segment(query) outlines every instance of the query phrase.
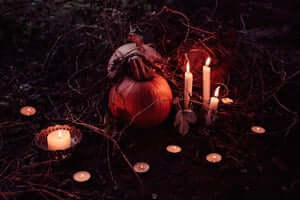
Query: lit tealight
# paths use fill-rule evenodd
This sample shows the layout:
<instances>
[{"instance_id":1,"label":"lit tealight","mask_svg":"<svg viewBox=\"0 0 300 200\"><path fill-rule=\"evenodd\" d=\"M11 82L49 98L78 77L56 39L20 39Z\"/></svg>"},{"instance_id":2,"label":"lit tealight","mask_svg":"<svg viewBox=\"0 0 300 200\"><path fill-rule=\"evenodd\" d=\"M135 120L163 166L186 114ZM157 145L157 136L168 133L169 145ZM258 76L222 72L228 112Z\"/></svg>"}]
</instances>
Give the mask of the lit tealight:
<instances>
[{"instance_id":1,"label":"lit tealight","mask_svg":"<svg viewBox=\"0 0 300 200\"><path fill-rule=\"evenodd\" d=\"M176 154L181 152L182 150L182 148L180 146L176 145L168 145L166 148L166 149L169 153L173 153Z\"/></svg>"},{"instance_id":2,"label":"lit tealight","mask_svg":"<svg viewBox=\"0 0 300 200\"><path fill-rule=\"evenodd\" d=\"M79 171L73 174L73 180L77 182L84 182L88 181L91 177L91 174L89 172L85 171Z\"/></svg>"},{"instance_id":3,"label":"lit tealight","mask_svg":"<svg viewBox=\"0 0 300 200\"><path fill-rule=\"evenodd\" d=\"M266 131L263 127L259 126L252 126L251 129L252 132L256 134L264 134Z\"/></svg>"},{"instance_id":4,"label":"lit tealight","mask_svg":"<svg viewBox=\"0 0 300 200\"><path fill-rule=\"evenodd\" d=\"M140 173L145 173L149 171L150 167L148 163L144 162L137 162L133 167L135 172Z\"/></svg>"},{"instance_id":5,"label":"lit tealight","mask_svg":"<svg viewBox=\"0 0 300 200\"><path fill-rule=\"evenodd\" d=\"M31 116L35 114L36 113L36 109L34 107L30 106L25 106L20 109L20 113L25 116Z\"/></svg>"},{"instance_id":6,"label":"lit tealight","mask_svg":"<svg viewBox=\"0 0 300 200\"><path fill-rule=\"evenodd\" d=\"M211 153L206 156L206 160L211 163L217 163L221 161L222 160L222 156L220 154L216 153Z\"/></svg>"},{"instance_id":7,"label":"lit tealight","mask_svg":"<svg viewBox=\"0 0 300 200\"><path fill-rule=\"evenodd\" d=\"M224 98L221 99L221 100L223 104L233 104L234 101L230 98L226 97Z\"/></svg>"}]
</instances>

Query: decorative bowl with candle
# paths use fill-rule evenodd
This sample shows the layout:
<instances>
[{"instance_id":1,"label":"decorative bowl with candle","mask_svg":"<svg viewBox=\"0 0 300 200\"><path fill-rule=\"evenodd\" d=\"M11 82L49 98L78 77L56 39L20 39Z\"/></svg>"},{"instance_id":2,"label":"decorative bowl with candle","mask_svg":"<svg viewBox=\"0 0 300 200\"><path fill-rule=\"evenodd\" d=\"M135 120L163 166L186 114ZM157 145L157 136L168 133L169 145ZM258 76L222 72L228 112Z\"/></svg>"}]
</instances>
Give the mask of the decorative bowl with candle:
<instances>
[{"instance_id":1,"label":"decorative bowl with candle","mask_svg":"<svg viewBox=\"0 0 300 200\"><path fill-rule=\"evenodd\" d=\"M55 159L64 159L68 157L72 154L72 151L77 144L79 144L82 138L82 135L80 131L74 127L67 125L54 125L42 130L38 133L35 135L34 142L37 147L45 151L49 152L53 154Z\"/></svg>"}]
</instances>

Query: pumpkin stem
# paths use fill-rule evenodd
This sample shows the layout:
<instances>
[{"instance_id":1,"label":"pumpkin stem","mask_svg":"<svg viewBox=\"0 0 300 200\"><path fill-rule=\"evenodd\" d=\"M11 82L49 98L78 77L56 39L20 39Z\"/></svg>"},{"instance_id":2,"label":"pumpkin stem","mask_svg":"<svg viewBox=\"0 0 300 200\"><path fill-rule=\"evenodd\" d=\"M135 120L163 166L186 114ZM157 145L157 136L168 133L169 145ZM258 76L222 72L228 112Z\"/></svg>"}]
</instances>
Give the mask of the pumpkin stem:
<instances>
[{"instance_id":1,"label":"pumpkin stem","mask_svg":"<svg viewBox=\"0 0 300 200\"><path fill-rule=\"evenodd\" d=\"M152 70L144 64L144 63L141 57L136 57L131 59L130 58L131 69L130 71L132 72L133 78L134 79L138 81L145 81L149 80L153 78Z\"/></svg>"}]
</instances>

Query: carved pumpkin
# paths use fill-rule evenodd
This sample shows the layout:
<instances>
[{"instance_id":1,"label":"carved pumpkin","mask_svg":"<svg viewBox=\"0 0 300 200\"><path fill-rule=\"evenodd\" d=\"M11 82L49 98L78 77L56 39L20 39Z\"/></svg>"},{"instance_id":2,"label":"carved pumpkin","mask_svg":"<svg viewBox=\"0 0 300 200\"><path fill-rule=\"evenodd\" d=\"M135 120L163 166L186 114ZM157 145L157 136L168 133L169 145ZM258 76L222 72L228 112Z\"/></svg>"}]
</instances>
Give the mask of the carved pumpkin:
<instances>
[{"instance_id":1,"label":"carved pumpkin","mask_svg":"<svg viewBox=\"0 0 300 200\"><path fill-rule=\"evenodd\" d=\"M110 91L109 98L109 107L111 112L113 116L129 122L133 120L132 126L133 125L140 128L147 128L157 126L167 118L171 109L172 99L172 92L166 80L161 76L155 73L153 73L152 79L143 81L137 81L127 77L119 84L112 87Z\"/></svg>"}]
</instances>

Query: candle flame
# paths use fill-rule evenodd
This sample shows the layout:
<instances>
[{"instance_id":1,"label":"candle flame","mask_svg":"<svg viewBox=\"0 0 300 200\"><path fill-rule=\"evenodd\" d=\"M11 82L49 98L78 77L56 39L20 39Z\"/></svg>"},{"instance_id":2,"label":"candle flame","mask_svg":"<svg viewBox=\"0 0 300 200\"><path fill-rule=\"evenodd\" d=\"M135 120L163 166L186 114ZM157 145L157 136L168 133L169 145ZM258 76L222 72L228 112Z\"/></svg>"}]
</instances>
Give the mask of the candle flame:
<instances>
[{"instance_id":1,"label":"candle flame","mask_svg":"<svg viewBox=\"0 0 300 200\"><path fill-rule=\"evenodd\" d=\"M62 136L62 131L60 129L58 132L58 137L61 138Z\"/></svg>"},{"instance_id":2,"label":"candle flame","mask_svg":"<svg viewBox=\"0 0 300 200\"><path fill-rule=\"evenodd\" d=\"M190 72L190 66L189 61L187 61L186 68L186 72Z\"/></svg>"},{"instance_id":3,"label":"candle flame","mask_svg":"<svg viewBox=\"0 0 300 200\"><path fill-rule=\"evenodd\" d=\"M211 58L209 56L206 60L205 65L208 66L209 66L211 62Z\"/></svg>"},{"instance_id":4,"label":"candle flame","mask_svg":"<svg viewBox=\"0 0 300 200\"><path fill-rule=\"evenodd\" d=\"M219 86L215 89L214 96L216 97L220 96L219 95L220 86Z\"/></svg>"}]
</instances>

